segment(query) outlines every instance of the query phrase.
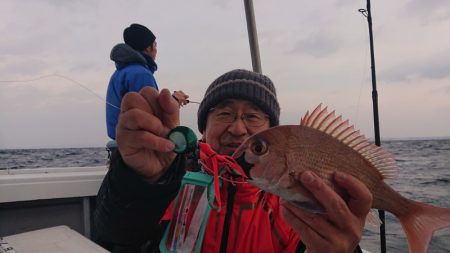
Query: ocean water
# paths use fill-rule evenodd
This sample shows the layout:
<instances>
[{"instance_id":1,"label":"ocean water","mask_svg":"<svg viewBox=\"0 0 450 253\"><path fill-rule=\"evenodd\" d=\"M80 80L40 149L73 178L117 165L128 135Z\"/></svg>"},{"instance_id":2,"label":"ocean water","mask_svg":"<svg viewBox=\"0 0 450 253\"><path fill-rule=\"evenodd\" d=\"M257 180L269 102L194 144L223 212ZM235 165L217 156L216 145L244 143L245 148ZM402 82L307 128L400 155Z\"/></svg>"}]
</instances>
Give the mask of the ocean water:
<instances>
[{"instance_id":1,"label":"ocean water","mask_svg":"<svg viewBox=\"0 0 450 253\"><path fill-rule=\"evenodd\" d=\"M381 146L392 152L400 168L398 178L386 181L391 187L407 198L437 206L450 208L450 139L444 139L440 140L419 140L397 141L384 141ZM390 213L386 212L386 244L387 252L409 252L406 237L397 218ZM435 232L430 243L428 252L439 253L450 253L450 228ZM372 252L380 252L379 230L370 228L364 232L361 244L363 248Z\"/></svg>"},{"instance_id":2,"label":"ocean water","mask_svg":"<svg viewBox=\"0 0 450 253\"><path fill-rule=\"evenodd\" d=\"M414 200L444 207L450 208L450 139L442 139L440 140L399 140L383 141L382 146L394 154L400 168L400 172L397 178L386 181L390 186L406 197ZM18 169L22 168L92 166L106 165L108 155L105 148L66 148L64 149L32 149L10 150L0 150L0 169ZM405 235L396 217L386 211L386 236L387 252L400 253L409 252ZM450 253L450 228L436 232L430 243L429 253ZM360 244L366 250L373 252L380 252L379 229L369 227L364 233Z\"/></svg>"},{"instance_id":3,"label":"ocean water","mask_svg":"<svg viewBox=\"0 0 450 253\"><path fill-rule=\"evenodd\" d=\"M0 169L12 169L31 168L54 167L78 167L99 166L106 165L108 158L108 153L106 148L64 148L62 149L22 149L0 150Z\"/></svg>"}]
</instances>

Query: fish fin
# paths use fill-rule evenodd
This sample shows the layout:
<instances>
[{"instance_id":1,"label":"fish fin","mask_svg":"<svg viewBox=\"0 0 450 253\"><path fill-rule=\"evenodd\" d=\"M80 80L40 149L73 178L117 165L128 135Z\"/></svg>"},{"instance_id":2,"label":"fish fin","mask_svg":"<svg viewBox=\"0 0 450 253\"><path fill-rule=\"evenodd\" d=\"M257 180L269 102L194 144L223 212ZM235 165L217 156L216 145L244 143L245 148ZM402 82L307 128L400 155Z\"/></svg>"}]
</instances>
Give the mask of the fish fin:
<instances>
[{"instance_id":1,"label":"fish fin","mask_svg":"<svg viewBox=\"0 0 450 253\"><path fill-rule=\"evenodd\" d=\"M371 211L367 214L366 218L365 227L366 228L370 230L374 229L378 229L382 223L381 219L379 218L378 213L376 209L371 209ZM369 225L371 226L368 226Z\"/></svg>"},{"instance_id":2,"label":"fish fin","mask_svg":"<svg viewBox=\"0 0 450 253\"><path fill-rule=\"evenodd\" d=\"M304 126L305 124L306 126L306 122L309 117L309 111L307 111L304 117L301 118L300 125Z\"/></svg>"},{"instance_id":3,"label":"fish fin","mask_svg":"<svg viewBox=\"0 0 450 253\"><path fill-rule=\"evenodd\" d=\"M358 152L363 156L380 172L384 179L390 179L395 178L398 174L399 169L393 156L393 155L382 148L373 144L371 144L364 149L359 151Z\"/></svg>"},{"instance_id":4,"label":"fish fin","mask_svg":"<svg viewBox=\"0 0 450 253\"><path fill-rule=\"evenodd\" d=\"M316 118L317 114L320 114L321 110L322 112L321 107L322 103L321 103L312 111L311 115L308 110L305 115L301 118L300 125L303 126L311 126L313 122Z\"/></svg>"},{"instance_id":5,"label":"fish fin","mask_svg":"<svg viewBox=\"0 0 450 253\"><path fill-rule=\"evenodd\" d=\"M437 207L414 201L413 201L410 210L403 216L398 216L401 224L406 234L410 251L412 253L427 253L429 243L434 232L443 228L450 227L450 208L445 208Z\"/></svg>"},{"instance_id":6,"label":"fish fin","mask_svg":"<svg viewBox=\"0 0 450 253\"><path fill-rule=\"evenodd\" d=\"M325 115L325 116L321 121L317 127L317 129L322 130L320 131L324 131L326 126L327 126L327 124L330 120L336 118L334 117L335 115L335 111L333 110L332 112L327 115Z\"/></svg>"},{"instance_id":7,"label":"fish fin","mask_svg":"<svg viewBox=\"0 0 450 253\"><path fill-rule=\"evenodd\" d=\"M361 155L378 170L384 179L388 179L395 178L398 174L398 167L392 154L374 144L370 143L367 138L363 135L352 125L350 125L348 120L343 121L341 116L336 116L334 110L330 113L327 112L328 107L322 108L322 103L320 103L313 111L310 115L309 110L301 121L300 125L318 130L334 138L353 149Z\"/></svg>"},{"instance_id":8,"label":"fish fin","mask_svg":"<svg viewBox=\"0 0 450 253\"><path fill-rule=\"evenodd\" d=\"M312 112L310 116L308 118L307 122L307 126L311 127L313 123L316 119L317 116L320 115L322 103L320 103Z\"/></svg>"},{"instance_id":9,"label":"fish fin","mask_svg":"<svg viewBox=\"0 0 450 253\"><path fill-rule=\"evenodd\" d=\"M322 123L323 117L326 117L327 115L327 107L328 109L327 105L325 108L321 110L319 109L318 113L317 114L314 118L314 119L311 123L311 127L316 128Z\"/></svg>"}]
</instances>

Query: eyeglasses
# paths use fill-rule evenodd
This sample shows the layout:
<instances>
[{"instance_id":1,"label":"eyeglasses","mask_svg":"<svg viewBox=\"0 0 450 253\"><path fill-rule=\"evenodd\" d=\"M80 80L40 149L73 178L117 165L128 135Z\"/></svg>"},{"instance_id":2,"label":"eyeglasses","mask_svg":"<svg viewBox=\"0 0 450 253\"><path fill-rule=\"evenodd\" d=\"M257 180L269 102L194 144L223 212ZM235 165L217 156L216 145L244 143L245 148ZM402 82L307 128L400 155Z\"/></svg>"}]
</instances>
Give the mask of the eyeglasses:
<instances>
[{"instance_id":1,"label":"eyeglasses","mask_svg":"<svg viewBox=\"0 0 450 253\"><path fill-rule=\"evenodd\" d=\"M269 117L266 114L257 112L247 112L249 113L244 113L240 115L240 118L244 123L247 127L260 127L265 124L265 123ZM213 117L216 121L229 124L235 122L238 116L239 115L235 112L231 111L228 109L214 108L212 108L208 111L213 112Z\"/></svg>"}]
</instances>

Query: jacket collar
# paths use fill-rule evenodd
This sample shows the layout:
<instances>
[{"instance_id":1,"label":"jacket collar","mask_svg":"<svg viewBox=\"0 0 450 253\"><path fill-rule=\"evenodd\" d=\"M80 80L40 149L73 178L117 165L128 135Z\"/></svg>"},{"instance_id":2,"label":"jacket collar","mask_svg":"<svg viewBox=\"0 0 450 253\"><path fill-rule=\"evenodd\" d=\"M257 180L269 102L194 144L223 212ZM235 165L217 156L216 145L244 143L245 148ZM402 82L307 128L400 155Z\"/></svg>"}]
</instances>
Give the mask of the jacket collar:
<instances>
[{"instance_id":1,"label":"jacket collar","mask_svg":"<svg viewBox=\"0 0 450 253\"><path fill-rule=\"evenodd\" d=\"M143 65L149 69L153 74L157 69L157 65L155 61L150 57L132 48L128 44L120 43L113 47L110 54L110 59L116 63L116 68L120 69L130 64L139 64Z\"/></svg>"}]
</instances>

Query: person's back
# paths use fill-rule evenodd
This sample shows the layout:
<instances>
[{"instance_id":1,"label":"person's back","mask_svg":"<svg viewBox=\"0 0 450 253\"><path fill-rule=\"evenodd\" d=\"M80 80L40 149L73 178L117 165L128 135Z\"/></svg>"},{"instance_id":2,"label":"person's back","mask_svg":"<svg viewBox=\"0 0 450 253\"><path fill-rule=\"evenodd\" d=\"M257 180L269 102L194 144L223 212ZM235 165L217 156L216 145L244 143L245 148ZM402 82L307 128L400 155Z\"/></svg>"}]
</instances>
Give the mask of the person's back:
<instances>
[{"instance_id":1,"label":"person's back","mask_svg":"<svg viewBox=\"0 0 450 253\"><path fill-rule=\"evenodd\" d=\"M115 129L120 111L120 107L123 96L128 92L133 91L138 92L144 87L149 86L158 89L158 86L153 75L157 68L155 61L157 51L155 39L156 38L150 30L144 26L137 24L133 24L124 30L123 36L125 43L121 43L113 47L110 57L115 63L116 67L116 71L112 75L108 86L106 98L107 102L106 107L106 122L108 135L111 139L115 139Z\"/></svg>"}]
</instances>

